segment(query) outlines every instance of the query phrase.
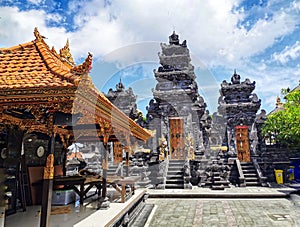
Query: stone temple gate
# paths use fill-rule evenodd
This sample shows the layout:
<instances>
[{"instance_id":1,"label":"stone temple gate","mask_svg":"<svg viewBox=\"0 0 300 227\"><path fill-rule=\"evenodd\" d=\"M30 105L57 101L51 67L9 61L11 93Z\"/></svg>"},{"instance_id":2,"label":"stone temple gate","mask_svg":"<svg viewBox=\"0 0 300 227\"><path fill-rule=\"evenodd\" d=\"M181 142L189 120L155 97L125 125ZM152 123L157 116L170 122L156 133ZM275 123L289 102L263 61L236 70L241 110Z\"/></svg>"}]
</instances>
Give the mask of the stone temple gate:
<instances>
[{"instance_id":1,"label":"stone temple gate","mask_svg":"<svg viewBox=\"0 0 300 227\"><path fill-rule=\"evenodd\" d=\"M204 152L203 133L203 128L201 124L201 117L203 116L206 106L204 99L198 94L198 86L195 80L196 78L190 56L186 41L180 43L178 35L174 32L169 38L169 44L161 43L162 52L158 54L161 66L153 72L157 81L156 87L153 90L154 99L151 100L147 109L147 123L146 127L156 131L156 136L153 140L152 146L157 148L159 139L165 139L169 145L169 157L172 159L186 160L187 154L185 146L187 137L191 137L193 141L193 152L195 156L199 155Z\"/></svg>"}]
</instances>

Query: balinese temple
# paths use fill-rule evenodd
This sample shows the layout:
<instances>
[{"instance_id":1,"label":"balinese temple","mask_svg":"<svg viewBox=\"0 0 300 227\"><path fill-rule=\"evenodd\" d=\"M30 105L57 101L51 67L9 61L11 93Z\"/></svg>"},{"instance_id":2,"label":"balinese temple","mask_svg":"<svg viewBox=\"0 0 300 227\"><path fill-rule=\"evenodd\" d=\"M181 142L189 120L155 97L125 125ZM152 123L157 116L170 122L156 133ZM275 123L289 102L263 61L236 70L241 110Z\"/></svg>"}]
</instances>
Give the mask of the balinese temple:
<instances>
[{"instance_id":1,"label":"balinese temple","mask_svg":"<svg viewBox=\"0 0 300 227\"><path fill-rule=\"evenodd\" d=\"M180 43L178 34L174 32L169 37L169 44L161 43L162 52L159 54L160 66L153 71L157 82L156 86L153 90L154 99L151 100L147 109L147 119L148 129L156 131L156 140L153 141L153 147L158 147L164 140L168 145L168 151L163 155L169 155L170 159L179 160L183 160L197 158L199 154L203 153L204 149L202 131L201 118L204 113L206 106L204 99L198 94L198 86L195 80L196 78L190 56L186 41ZM192 144L193 149L188 152L185 146L187 137Z\"/></svg>"},{"instance_id":2,"label":"balinese temple","mask_svg":"<svg viewBox=\"0 0 300 227\"><path fill-rule=\"evenodd\" d=\"M6 215L15 212L20 205L25 211L27 205L42 203L41 220L41 226L46 226L49 215L48 197L51 193L51 183L55 175L65 175L65 169L67 149L74 142L83 141L87 142L91 141L100 143L105 147L102 159L103 176L107 168L107 161L105 153L108 142L121 142L129 151L136 140L145 142L151 135L110 102L103 94L96 89L89 75L92 65L92 55L89 53L83 64L75 65L69 47L69 42L58 52L53 48L49 48L40 32L36 29L34 30L35 40L7 48L0 48L0 150L1 154L0 161L1 180L5 177L5 197ZM31 183L25 180L36 182L35 186ZM103 186L107 180L103 177ZM37 182L44 181L42 185Z\"/></svg>"}]
</instances>

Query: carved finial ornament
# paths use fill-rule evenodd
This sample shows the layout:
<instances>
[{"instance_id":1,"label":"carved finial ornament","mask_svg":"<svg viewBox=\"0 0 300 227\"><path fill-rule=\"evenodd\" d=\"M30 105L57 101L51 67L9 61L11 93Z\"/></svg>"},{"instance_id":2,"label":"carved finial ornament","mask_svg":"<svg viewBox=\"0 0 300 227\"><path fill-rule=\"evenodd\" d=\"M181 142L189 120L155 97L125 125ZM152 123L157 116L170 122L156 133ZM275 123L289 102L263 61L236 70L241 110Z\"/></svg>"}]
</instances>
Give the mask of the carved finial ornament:
<instances>
[{"instance_id":1,"label":"carved finial ornament","mask_svg":"<svg viewBox=\"0 0 300 227\"><path fill-rule=\"evenodd\" d=\"M69 40L67 39L66 45L61 49L60 50L60 57L63 58L61 59L66 61L70 64L74 66L75 65L72 55L70 51L69 44Z\"/></svg>"},{"instance_id":2,"label":"carved finial ornament","mask_svg":"<svg viewBox=\"0 0 300 227\"><path fill-rule=\"evenodd\" d=\"M36 38L36 40L43 41L43 40L45 37L40 34L37 27L35 27L34 32L34 34Z\"/></svg>"},{"instance_id":3,"label":"carved finial ornament","mask_svg":"<svg viewBox=\"0 0 300 227\"><path fill-rule=\"evenodd\" d=\"M276 107L278 108L282 107L283 104L282 103L280 97L277 97L276 102Z\"/></svg>"},{"instance_id":4,"label":"carved finial ornament","mask_svg":"<svg viewBox=\"0 0 300 227\"><path fill-rule=\"evenodd\" d=\"M92 55L89 51L88 56L85 60L86 61L81 64L82 65L74 66L71 70L71 72L75 74L81 75L89 73L92 67Z\"/></svg>"}]
</instances>

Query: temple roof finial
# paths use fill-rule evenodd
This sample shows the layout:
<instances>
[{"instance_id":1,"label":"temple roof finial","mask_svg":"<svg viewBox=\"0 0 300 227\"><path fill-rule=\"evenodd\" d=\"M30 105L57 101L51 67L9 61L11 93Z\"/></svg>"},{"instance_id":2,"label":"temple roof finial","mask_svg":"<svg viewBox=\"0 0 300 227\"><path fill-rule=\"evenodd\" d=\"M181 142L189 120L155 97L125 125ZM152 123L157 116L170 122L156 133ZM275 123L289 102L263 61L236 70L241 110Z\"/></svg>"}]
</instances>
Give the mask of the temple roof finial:
<instances>
[{"instance_id":1,"label":"temple roof finial","mask_svg":"<svg viewBox=\"0 0 300 227\"><path fill-rule=\"evenodd\" d=\"M35 26L34 33L34 34L36 38L36 40L43 41L44 38L47 38L43 36L39 33L37 26L36 28Z\"/></svg>"},{"instance_id":2,"label":"temple roof finial","mask_svg":"<svg viewBox=\"0 0 300 227\"><path fill-rule=\"evenodd\" d=\"M281 98L278 96L277 95L276 102L276 108L281 108L283 105L282 101L281 103Z\"/></svg>"},{"instance_id":3,"label":"temple roof finial","mask_svg":"<svg viewBox=\"0 0 300 227\"><path fill-rule=\"evenodd\" d=\"M125 87L122 82L120 77L120 81L116 86L116 90L119 91L124 91Z\"/></svg>"},{"instance_id":4,"label":"temple roof finial","mask_svg":"<svg viewBox=\"0 0 300 227\"><path fill-rule=\"evenodd\" d=\"M240 74L239 76L236 72L236 69L234 69L234 73L231 78L231 79L232 84L240 84Z\"/></svg>"},{"instance_id":5,"label":"temple roof finial","mask_svg":"<svg viewBox=\"0 0 300 227\"><path fill-rule=\"evenodd\" d=\"M179 36L175 33L174 29L172 35L169 36L169 44L172 44L179 45Z\"/></svg>"},{"instance_id":6,"label":"temple roof finial","mask_svg":"<svg viewBox=\"0 0 300 227\"><path fill-rule=\"evenodd\" d=\"M65 46L61 49L60 50L60 58L61 56L62 60L67 61L70 65L74 66L75 65L72 55L70 51L69 44L69 39L67 39Z\"/></svg>"},{"instance_id":7,"label":"temple roof finial","mask_svg":"<svg viewBox=\"0 0 300 227\"><path fill-rule=\"evenodd\" d=\"M84 62L81 65L75 66L71 69L71 72L77 75L81 75L89 73L92 68L92 61L93 55L89 52L88 51L88 55Z\"/></svg>"}]
</instances>

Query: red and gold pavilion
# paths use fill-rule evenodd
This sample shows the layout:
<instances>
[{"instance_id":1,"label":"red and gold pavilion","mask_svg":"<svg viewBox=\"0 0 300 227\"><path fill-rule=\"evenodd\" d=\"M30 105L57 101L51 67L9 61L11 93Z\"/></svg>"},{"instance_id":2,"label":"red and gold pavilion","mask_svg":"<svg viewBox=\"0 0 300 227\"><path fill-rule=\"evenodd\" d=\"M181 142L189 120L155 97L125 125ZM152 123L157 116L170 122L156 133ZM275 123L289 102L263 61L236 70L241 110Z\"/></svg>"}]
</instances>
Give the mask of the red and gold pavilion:
<instances>
[{"instance_id":1,"label":"red and gold pavilion","mask_svg":"<svg viewBox=\"0 0 300 227\"><path fill-rule=\"evenodd\" d=\"M96 138L105 145L110 141L122 142L126 147L130 147L136 140L145 142L151 135L148 131L142 128L129 118L111 103L94 85L89 75L92 65L92 54L89 53L84 62L79 65L75 65L69 47L69 41L59 52L48 46L36 27L34 33L35 37L33 41L6 48L0 48L0 150L1 154L0 161L0 171L5 172L12 165L20 162L24 153L24 139L33 134L45 135L51 138L58 138L65 150L74 140L81 139L87 140ZM55 146L49 139L48 158L49 163L53 162L53 157ZM49 165L44 171L50 171L50 180L54 172Z\"/></svg>"}]
</instances>

